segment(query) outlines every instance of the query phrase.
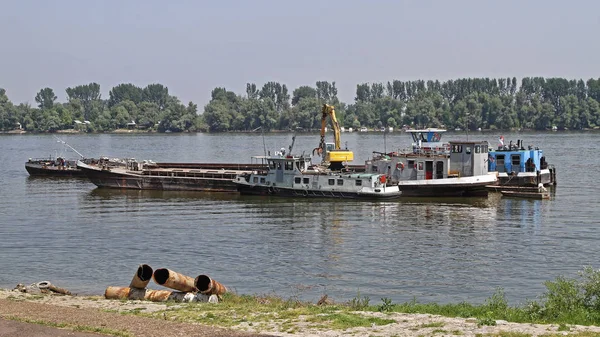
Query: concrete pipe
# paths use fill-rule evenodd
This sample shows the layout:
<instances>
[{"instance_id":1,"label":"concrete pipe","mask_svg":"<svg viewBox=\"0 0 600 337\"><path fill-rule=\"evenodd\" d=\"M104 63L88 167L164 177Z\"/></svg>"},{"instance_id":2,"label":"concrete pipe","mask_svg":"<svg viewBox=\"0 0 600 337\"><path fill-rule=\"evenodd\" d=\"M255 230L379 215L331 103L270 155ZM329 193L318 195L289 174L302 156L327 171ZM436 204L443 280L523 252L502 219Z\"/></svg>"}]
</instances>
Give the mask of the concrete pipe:
<instances>
[{"instance_id":1,"label":"concrete pipe","mask_svg":"<svg viewBox=\"0 0 600 337\"><path fill-rule=\"evenodd\" d=\"M149 265L145 264L140 264L135 275L134 276L130 284L130 288L136 288L143 289L147 286L151 279L153 275L153 269Z\"/></svg>"},{"instance_id":2,"label":"concrete pipe","mask_svg":"<svg viewBox=\"0 0 600 337\"><path fill-rule=\"evenodd\" d=\"M154 270L154 279L156 283L162 286L181 291L182 292L197 292L194 279L188 276L180 274L171 270L165 268Z\"/></svg>"},{"instance_id":3,"label":"concrete pipe","mask_svg":"<svg viewBox=\"0 0 600 337\"><path fill-rule=\"evenodd\" d=\"M199 275L194 282L196 287L200 293L208 295L221 295L227 292L227 290L225 286L218 282L205 275Z\"/></svg>"}]
</instances>

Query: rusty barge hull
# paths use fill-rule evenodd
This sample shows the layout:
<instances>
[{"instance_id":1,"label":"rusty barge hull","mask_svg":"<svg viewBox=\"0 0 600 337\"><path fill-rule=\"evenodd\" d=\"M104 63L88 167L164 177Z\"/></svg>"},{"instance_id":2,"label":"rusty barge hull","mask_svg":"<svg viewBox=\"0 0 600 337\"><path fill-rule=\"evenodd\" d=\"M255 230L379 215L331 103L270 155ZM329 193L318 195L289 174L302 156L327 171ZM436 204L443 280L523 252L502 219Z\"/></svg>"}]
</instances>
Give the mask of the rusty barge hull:
<instances>
[{"instance_id":1,"label":"rusty barge hull","mask_svg":"<svg viewBox=\"0 0 600 337\"><path fill-rule=\"evenodd\" d=\"M194 168L169 167L169 164L162 164L151 169L135 170L130 170L126 168L105 168L78 163L78 168L83 171L88 179L97 186L104 188L150 190L183 191L233 192L237 194L237 186L233 181L236 175L251 171L251 167L246 167L242 164L231 164L234 168L224 169L223 164L178 164ZM223 169L207 169L199 167L209 167L213 165L218 165Z\"/></svg>"}]
</instances>

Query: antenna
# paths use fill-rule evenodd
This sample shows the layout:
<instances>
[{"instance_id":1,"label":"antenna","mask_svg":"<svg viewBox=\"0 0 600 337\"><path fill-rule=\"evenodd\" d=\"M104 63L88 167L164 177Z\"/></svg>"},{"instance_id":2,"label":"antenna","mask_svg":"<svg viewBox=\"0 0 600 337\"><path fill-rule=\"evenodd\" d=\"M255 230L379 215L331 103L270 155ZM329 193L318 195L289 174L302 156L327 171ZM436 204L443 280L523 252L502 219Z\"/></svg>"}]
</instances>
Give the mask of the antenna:
<instances>
[{"instance_id":1,"label":"antenna","mask_svg":"<svg viewBox=\"0 0 600 337\"><path fill-rule=\"evenodd\" d=\"M262 127L263 126L260 126L256 129L254 130L260 129L261 131L261 132L263 143L264 156L266 157L267 155L266 145L265 142L264 131Z\"/></svg>"},{"instance_id":2,"label":"antenna","mask_svg":"<svg viewBox=\"0 0 600 337\"><path fill-rule=\"evenodd\" d=\"M56 140L69 148L79 155L81 158L85 158L85 156L83 155L70 145L58 137L54 135L53 136Z\"/></svg>"},{"instance_id":3,"label":"antenna","mask_svg":"<svg viewBox=\"0 0 600 337\"><path fill-rule=\"evenodd\" d=\"M387 129L388 128L384 129L384 153L387 153L387 144L386 139Z\"/></svg>"},{"instance_id":4,"label":"antenna","mask_svg":"<svg viewBox=\"0 0 600 337\"><path fill-rule=\"evenodd\" d=\"M294 134L292 138L292 142L288 149L289 149L289 155L292 155L292 150L295 142L296 136L295 131Z\"/></svg>"}]
</instances>

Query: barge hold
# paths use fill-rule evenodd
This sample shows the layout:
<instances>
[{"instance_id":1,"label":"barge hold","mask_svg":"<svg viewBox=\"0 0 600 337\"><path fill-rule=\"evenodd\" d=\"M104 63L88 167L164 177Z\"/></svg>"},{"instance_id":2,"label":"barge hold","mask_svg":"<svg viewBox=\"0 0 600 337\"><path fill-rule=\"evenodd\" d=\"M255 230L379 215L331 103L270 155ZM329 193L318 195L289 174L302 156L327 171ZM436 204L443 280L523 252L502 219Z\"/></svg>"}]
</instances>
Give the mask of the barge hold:
<instances>
[{"instance_id":1,"label":"barge hold","mask_svg":"<svg viewBox=\"0 0 600 337\"><path fill-rule=\"evenodd\" d=\"M150 190L191 191L230 192L237 192L237 186L233 181L238 174L249 173L257 169L262 169L261 165L244 164L198 163L165 163L159 164L147 161L141 162L133 160L128 160L125 166L117 167L106 165L103 161L94 166L78 160L77 166L96 186L101 187L125 189Z\"/></svg>"}]
</instances>

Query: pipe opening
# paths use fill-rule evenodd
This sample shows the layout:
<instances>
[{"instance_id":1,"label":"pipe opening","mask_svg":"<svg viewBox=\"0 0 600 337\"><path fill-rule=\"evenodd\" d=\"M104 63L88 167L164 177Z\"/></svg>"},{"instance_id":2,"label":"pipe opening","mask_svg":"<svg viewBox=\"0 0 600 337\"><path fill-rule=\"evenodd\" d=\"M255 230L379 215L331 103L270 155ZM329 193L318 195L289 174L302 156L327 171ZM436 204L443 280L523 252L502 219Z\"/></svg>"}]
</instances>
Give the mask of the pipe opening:
<instances>
[{"instance_id":1,"label":"pipe opening","mask_svg":"<svg viewBox=\"0 0 600 337\"><path fill-rule=\"evenodd\" d=\"M169 278L169 270L164 268L160 269L156 269L158 270L154 271L154 280L160 285L164 285L164 284Z\"/></svg>"},{"instance_id":2,"label":"pipe opening","mask_svg":"<svg viewBox=\"0 0 600 337\"><path fill-rule=\"evenodd\" d=\"M195 285L197 289L201 292L208 290L211 282L211 280L208 276L204 275L200 275L196 278L195 283Z\"/></svg>"},{"instance_id":3,"label":"pipe opening","mask_svg":"<svg viewBox=\"0 0 600 337\"><path fill-rule=\"evenodd\" d=\"M138 278L142 281L146 281L151 279L153 274L153 270L150 266L146 264L143 264L138 267L137 274Z\"/></svg>"}]
</instances>

